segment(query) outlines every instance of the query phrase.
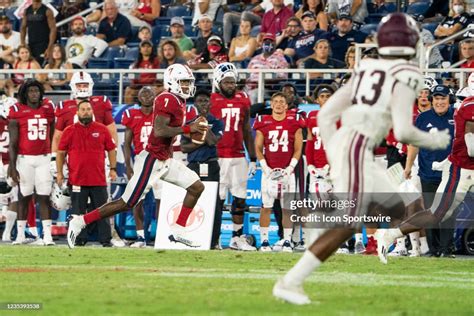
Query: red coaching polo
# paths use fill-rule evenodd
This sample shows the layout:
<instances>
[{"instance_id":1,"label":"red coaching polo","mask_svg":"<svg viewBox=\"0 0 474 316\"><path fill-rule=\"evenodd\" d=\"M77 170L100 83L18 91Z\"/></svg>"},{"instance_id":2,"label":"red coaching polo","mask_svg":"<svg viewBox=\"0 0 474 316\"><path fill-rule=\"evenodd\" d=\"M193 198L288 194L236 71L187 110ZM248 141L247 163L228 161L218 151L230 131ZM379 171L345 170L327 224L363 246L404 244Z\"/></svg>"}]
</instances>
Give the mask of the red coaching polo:
<instances>
[{"instance_id":1,"label":"red coaching polo","mask_svg":"<svg viewBox=\"0 0 474 316\"><path fill-rule=\"evenodd\" d=\"M78 122L66 128L62 134L58 148L61 151L66 151L68 156L69 182L71 185L84 186L106 186L105 171L105 151L114 150L116 146L106 126L100 123L92 122L86 126Z\"/></svg>"}]
</instances>

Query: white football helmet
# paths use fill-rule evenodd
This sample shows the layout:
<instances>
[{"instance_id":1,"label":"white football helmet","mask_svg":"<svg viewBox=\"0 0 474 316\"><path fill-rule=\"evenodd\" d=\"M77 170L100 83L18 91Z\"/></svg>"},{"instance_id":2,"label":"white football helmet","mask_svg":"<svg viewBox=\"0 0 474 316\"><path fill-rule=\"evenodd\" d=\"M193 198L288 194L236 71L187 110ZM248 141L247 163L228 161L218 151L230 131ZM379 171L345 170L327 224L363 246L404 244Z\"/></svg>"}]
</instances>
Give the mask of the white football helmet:
<instances>
[{"instance_id":1,"label":"white football helmet","mask_svg":"<svg viewBox=\"0 0 474 316\"><path fill-rule=\"evenodd\" d=\"M94 83L91 76L88 73L81 71L74 73L69 84L72 91L72 97L75 98L88 98L92 96ZM81 83L85 83L89 85L87 89L78 89L76 85Z\"/></svg>"},{"instance_id":2,"label":"white football helmet","mask_svg":"<svg viewBox=\"0 0 474 316\"><path fill-rule=\"evenodd\" d=\"M434 86L438 85L437 81L432 77L428 76L425 76L424 79L424 88L427 89L431 90Z\"/></svg>"},{"instance_id":3,"label":"white football helmet","mask_svg":"<svg viewBox=\"0 0 474 316\"><path fill-rule=\"evenodd\" d=\"M54 183L53 186L50 201L51 199L51 204L56 210L61 211L68 210L71 206L71 198L70 198L68 189L59 187L57 183Z\"/></svg>"},{"instance_id":4,"label":"white football helmet","mask_svg":"<svg viewBox=\"0 0 474 316\"><path fill-rule=\"evenodd\" d=\"M164 88L169 91L173 93L178 95L184 99L187 99L194 96L196 88L194 84L195 78L191 70L187 65L177 64L173 64L168 67L165 71L164 76ZM184 92L181 85L181 81L185 81L183 80L190 81L187 94Z\"/></svg>"},{"instance_id":5,"label":"white football helmet","mask_svg":"<svg viewBox=\"0 0 474 316\"><path fill-rule=\"evenodd\" d=\"M7 118L9 114L10 107L14 105L17 101L16 99L11 97L6 97L4 94L0 100L0 117L7 119Z\"/></svg>"},{"instance_id":6,"label":"white football helmet","mask_svg":"<svg viewBox=\"0 0 474 316\"><path fill-rule=\"evenodd\" d=\"M289 191L289 176L284 169L278 168L273 169L269 175L269 179L266 190L269 196L275 199L281 199L283 196L283 194Z\"/></svg>"},{"instance_id":7,"label":"white football helmet","mask_svg":"<svg viewBox=\"0 0 474 316\"><path fill-rule=\"evenodd\" d=\"M213 74L213 84L216 89L219 90L219 85L222 80L227 77L231 77L235 79L237 82L238 76L238 75L236 67L232 63L228 62L225 62L220 64L214 69Z\"/></svg>"}]
</instances>

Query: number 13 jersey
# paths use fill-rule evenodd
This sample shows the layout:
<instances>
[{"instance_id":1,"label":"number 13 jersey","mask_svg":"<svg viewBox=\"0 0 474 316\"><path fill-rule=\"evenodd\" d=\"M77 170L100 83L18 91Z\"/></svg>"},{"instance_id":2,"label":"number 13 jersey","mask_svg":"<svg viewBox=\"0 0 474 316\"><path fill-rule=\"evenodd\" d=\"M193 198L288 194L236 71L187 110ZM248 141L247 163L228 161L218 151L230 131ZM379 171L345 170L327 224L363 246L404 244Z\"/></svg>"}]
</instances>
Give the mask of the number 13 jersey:
<instances>
[{"instance_id":1,"label":"number 13 jersey","mask_svg":"<svg viewBox=\"0 0 474 316\"><path fill-rule=\"evenodd\" d=\"M239 158L245 156L243 141L243 132L245 120L248 117L250 108L250 101L246 93L242 92L237 92L233 98L228 99L218 93L211 93L211 107L210 111L212 115L224 123L224 129L222 138L217 144L218 157L223 158Z\"/></svg>"},{"instance_id":2,"label":"number 13 jersey","mask_svg":"<svg viewBox=\"0 0 474 316\"><path fill-rule=\"evenodd\" d=\"M19 133L18 138L18 155L43 155L51 152L50 131L50 125L54 120L54 106L49 100L45 99L42 104L37 109L18 103L11 107L8 118L10 120L16 120L18 124L18 129Z\"/></svg>"},{"instance_id":3,"label":"number 13 jersey","mask_svg":"<svg viewBox=\"0 0 474 316\"><path fill-rule=\"evenodd\" d=\"M424 79L418 67L414 64L403 59L389 60L378 60L369 58L361 61L358 67L355 69L352 80L352 85L351 100L352 106L343 112L341 120L343 127L349 127L368 137L378 144L387 136L389 131L392 127L392 118L390 104L392 98L397 98L397 96L392 94L395 85L399 83L407 86L414 91L413 95L415 99L424 84ZM407 103L405 106L412 108L412 103Z\"/></svg>"}]
</instances>

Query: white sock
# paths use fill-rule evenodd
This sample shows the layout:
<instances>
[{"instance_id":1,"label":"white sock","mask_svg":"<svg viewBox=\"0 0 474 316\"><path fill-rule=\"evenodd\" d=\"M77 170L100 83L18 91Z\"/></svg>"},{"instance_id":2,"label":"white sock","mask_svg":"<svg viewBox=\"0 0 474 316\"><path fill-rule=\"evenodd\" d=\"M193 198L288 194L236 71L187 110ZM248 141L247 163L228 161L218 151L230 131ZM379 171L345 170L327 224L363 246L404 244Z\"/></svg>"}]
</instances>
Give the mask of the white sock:
<instances>
[{"instance_id":1,"label":"white sock","mask_svg":"<svg viewBox=\"0 0 474 316\"><path fill-rule=\"evenodd\" d=\"M43 232L43 239L52 239L51 231L52 221L53 220L50 219L46 220L42 220Z\"/></svg>"},{"instance_id":2,"label":"white sock","mask_svg":"<svg viewBox=\"0 0 474 316\"><path fill-rule=\"evenodd\" d=\"M363 234L361 233L356 233L355 236L355 242L358 243L363 241Z\"/></svg>"},{"instance_id":3,"label":"white sock","mask_svg":"<svg viewBox=\"0 0 474 316\"><path fill-rule=\"evenodd\" d=\"M143 229L141 230L136 230L137 236L143 238L144 238L144 230Z\"/></svg>"},{"instance_id":4,"label":"white sock","mask_svg":"<svg viewBox=\"0 0 474 316\"><path fill-rule=\"evenodd\" d=\"M264 240L268 240L268 235L269 227L260 227L260 238L261 242L266 241Z\"/></svg>"},{"instance_id":5,"label":"white sock","mask_svg":"<svg viewBox=\"0 0 474 316\"><path fill-rule=\"evenodd\" d=\"M38 236L39 238L38 234L37 227L28 227L28 229L30 233L31 234L37 238Z\"/></svg>"},{"instance_id":6,"label":"white sock","mask_svg":"<svg viewBox=\"0 0 474 316\"><path fill-rule=\"evenodd\" d=\"M17 220L17 240L20 239L25 239L25 234L26 220Z\"/></svg>"},{"instance_id":7,"label":"white sock","mask_svg":"<svg viewBox=\"0 0 474 316\"><path fill-rule=\"evenodd\" d=\"M8 209L5 213L6 218L5 229L6 234L9 236L11 235L11 230L12 230L15 223L17 217L17 213L9 210Z\"/></svg>"},{"instance_id":8,"label":"white sock","mask_svg":"<svg viewBox=\"0 0 474 316\"><path fill-rule=\"evenodd\" d=\"M412 246L412 250L415 250L420 248L420 243L419 241L420 237L420 233L418 232L413 232L409 234L410 241Z\"/></svg>"},{"instance_id":9,"label":"white sock","mask_svg":"<svg viewBox=\"0 0 474 316\"><path fill-rule=\"evenodd\" d=\"M284 240L286 240L291 241L292 231L292 229L290 228L284 228Z\"/></svg>"},{"instance_id":10,"label":"white sock","mask_svg":"<svg viewBox=\"0 0 474 316\"><path fill-rule=\"evenodd\" d=\"M427 237L425 236L426 237L421 237L419 238L420 244L420 250L422 254L428 253L429 251L429 247L427 241Z\"/></svg>"},{"instance_id":11,"label":"white sock","mask_svg":"<svg viewBox=\"0 0 474 316\"><path fill-rule=\"evenodd\" d=\"M397 247L399 248L406 249L406 243L405 245L406 240L406 236L404 236L397 239Z\"/></svg>"},{"instance_id":12,"label":"white sock","mask_svg":"<svg viewBox=\"0 0 474 316\"><path fill-rule=\"evenodd\" d=\"M302 257L290 271L285 275L283 279L284 283L291 285L297 286L301 286L306 278L317 268L321 265L321 261L310 251L306 250Z\"/></svg>"},{"instance_id":13,"label":"white sock","mask_svg":"<svg viewBox=\"0 0 474 316\"><path fill-rule=\"evenodd\" d=\"M296 242L298 242L302 239L301 236L301 226L298 224L294 226L292 236L292 240Z\"/></svg>"}]
</instances>

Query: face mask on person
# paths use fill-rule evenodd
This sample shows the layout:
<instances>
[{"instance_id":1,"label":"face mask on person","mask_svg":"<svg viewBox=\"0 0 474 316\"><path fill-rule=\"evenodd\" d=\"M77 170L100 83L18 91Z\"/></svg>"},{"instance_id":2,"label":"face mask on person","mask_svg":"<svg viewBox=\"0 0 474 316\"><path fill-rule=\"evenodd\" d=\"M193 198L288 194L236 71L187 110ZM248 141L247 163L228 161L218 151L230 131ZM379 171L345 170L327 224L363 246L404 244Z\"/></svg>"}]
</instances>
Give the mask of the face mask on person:
<instances>
[{"instance_id":1,"label":"face mask on person","mask_svg":"<svg viewBox=\"0 0 474 316\"><path fill-rule=\"evenodd\" d=\"M274 45L272 43L262 44L262 49L263 53L272 53L274 48Z\"/></svg>"},{"instance_id":2,"label":"face mask on person","mask_svg":"<svg viewBox=\"0 0 474 316\"><path fill-rule=\"evenodd\" d=\"M464 7L461 5L454 5L453 7L453 11L457 14L462 14L464 11Z\"/></svg>"},{"instance_id":3,"label":"face mask on person","mask_svg":"<svg viewBox=\"0 0 474 316\"><path fill-rule=\"evenodd\" d=\"M219 45L208 45L208 49L210 53L214 54L218 53L221 49L221 46Z\"/></svg>"},{"instance_id":4,"label":"face mask on person","mask_svg":"<svg viewBox=\"0 0 474 316\"><path fill-rule=\"evenodd\" d=\"M92 117L87 116L85 117L79 118L79 120L82 124L87 125L91 123L92 121Z\"/></svg>"}]
</instances>

